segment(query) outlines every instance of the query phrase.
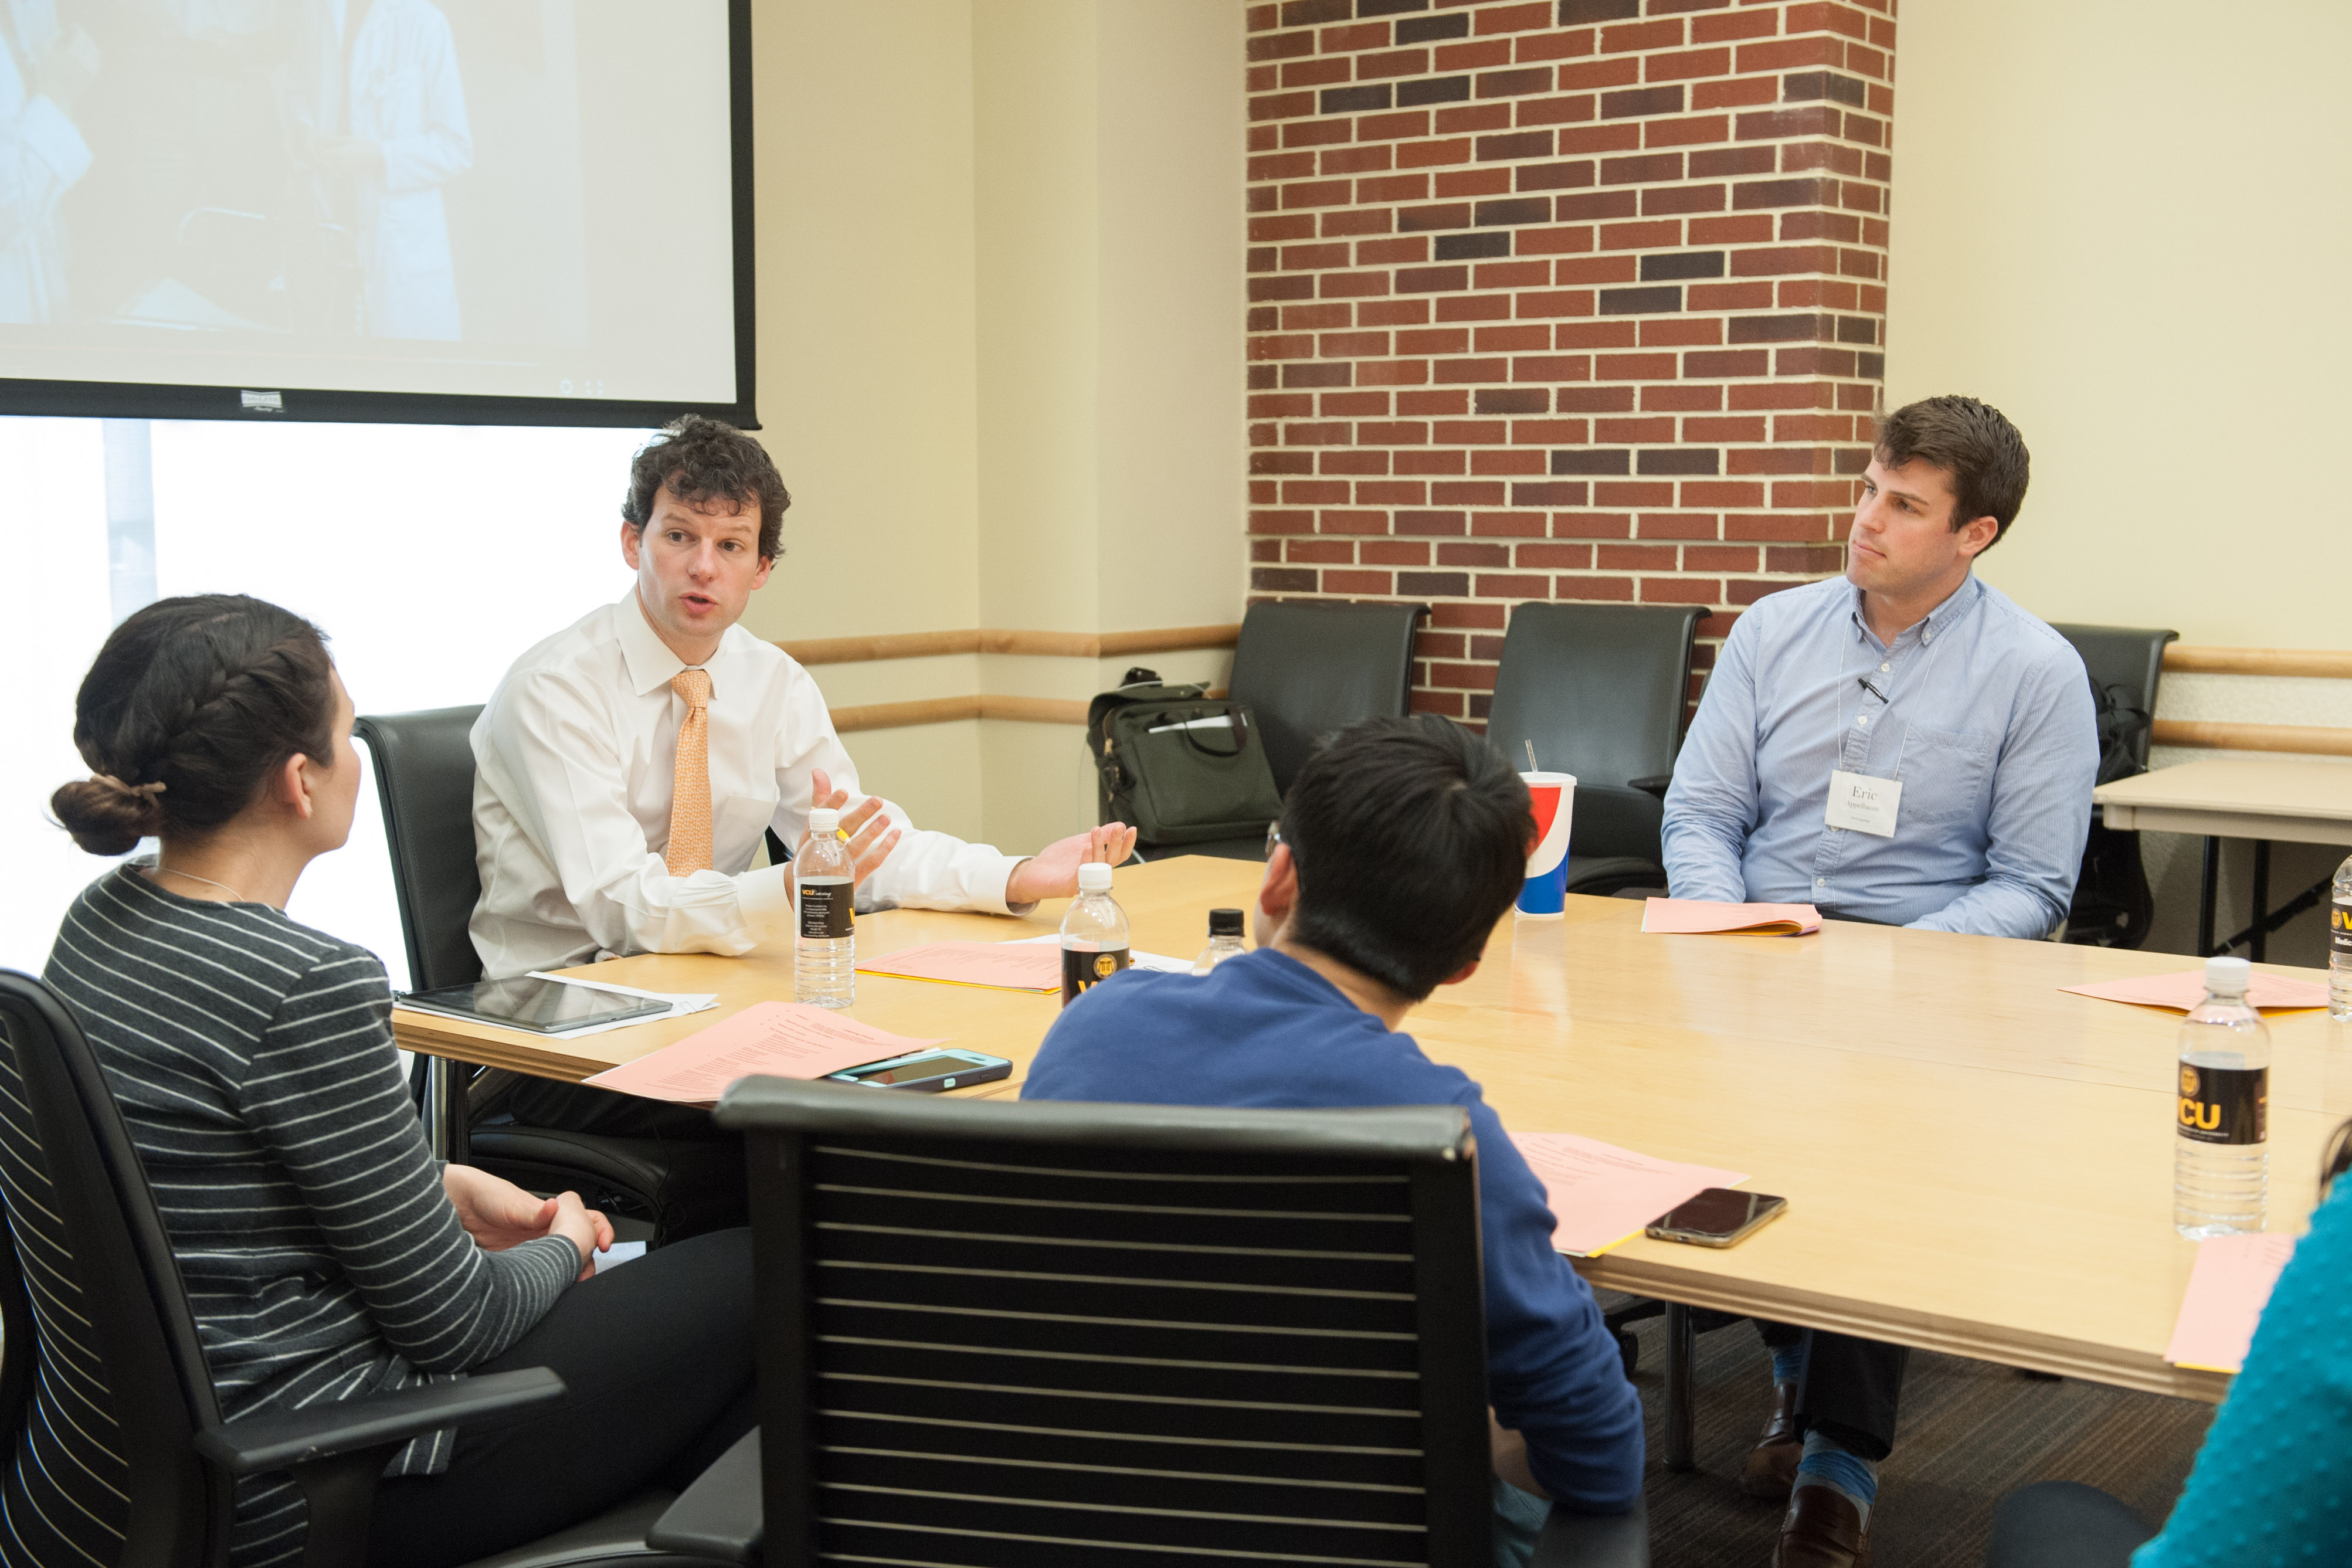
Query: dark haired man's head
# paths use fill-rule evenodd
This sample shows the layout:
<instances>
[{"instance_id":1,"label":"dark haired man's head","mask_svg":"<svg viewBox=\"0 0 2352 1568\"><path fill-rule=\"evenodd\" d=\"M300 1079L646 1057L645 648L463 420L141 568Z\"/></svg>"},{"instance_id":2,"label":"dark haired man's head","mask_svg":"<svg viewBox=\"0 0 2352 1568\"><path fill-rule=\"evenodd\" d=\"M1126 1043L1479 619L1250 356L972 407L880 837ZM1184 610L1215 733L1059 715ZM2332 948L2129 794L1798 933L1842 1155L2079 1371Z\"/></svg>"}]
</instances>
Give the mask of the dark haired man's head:
<instances>
[{"instance_id":1,"label":"dark haired man's head","mask_svg":"<svg viewBox=\"0 0 2352 1568\"><path fill-rule=\"evenodd\" d=\"M1913 402L1887 416L1878 426L1873 458L1885 469L1904 469L1917 460L1941 471L1951 500L1947 526L1955 532L1977 518L1991 518L1996 528L1985 549L2003 536L2021 508L2030 479L2030 455L2020 432L1998 409L1967 395L1942 395Z\"/></svg>"},{"instance_id":2,"label":"dark haired man's head","mask_svg":"<svg viewBox=\"0 0 2352 1568\"><path fill-rule=\"evenodd\" d=\"M716 653L721 637L744 613L751 595L766 583L778 551L782 512L791 502L765 450L751 437L717 420L690 416L676 422L635 457L620 538L624 560L638 575L638 599L646 621L670 650L688 665L701 665Z\"/></svg>"},{"instance_id":3,"label":"dark haired man's head","mask_svg":"<svg viewBox=\"0 0 2352 1568\"><path fill-rule=\"evenodd\" d=\"M1872 624L1885 637L1896 635L1947 599L1966 579L1975 558L2001 537L2021 506L2028 478L2028 454L2019 432L1994 408L1970 398L1946 395L1907 405L1881 422L1876 447L1864 475L1847 543L1846 577L1872 601Z\"/></svg>"},{"instance_id":4,"label":"dark haired man's head","mask_svg":"<svg viewBox=\"0 0 2352 1568\"><path fill-rule=\"evenodd\" d=\"M320 801L322 835L339 843L348 829L360 767L349 741L350 711L318 627L280 606L242 595L210 595L159 600L127 617L108 638L78 690L74 742L94 776L63 785L52 795L51 809L82 848L99 855L122 855L144 837L201 839L243 814L292 763L317 778L334 775L334 788Z\"/></svg>"},{"instance_id":5,"label":"dark haired man's head","mask_svg":"<svg viewBox=\"0 0 2352 1568\"><path fill-rule=\"evenodd\" d=\"M641 535L655 515L657 493L665 489L687 507L718 513L747 515L756 531L758 558L772 562L781 552L781 519L792 501L768 451L753 437L720 421L699 416L686 416L671 423L635 455L621 514Z\"/></svg>"},{"instance_id":6,"label":"dark haired man's head","mask_svg":"<svg viewBox=\"0 0 2352 1568\"><path fill-rule=\"evenodd\" d=\"M1495 923L1517 896L1535 828L1530 795L1518 775L1486 740L1444 719L1419 716L1361 721L1342 731L1304 763L1283 804L1281 847L1270 868L1262 911L1282 921L1281 935L1369 976L1401 996L1418 1001L1475 966Z\"/></svg>"}]
</instances>

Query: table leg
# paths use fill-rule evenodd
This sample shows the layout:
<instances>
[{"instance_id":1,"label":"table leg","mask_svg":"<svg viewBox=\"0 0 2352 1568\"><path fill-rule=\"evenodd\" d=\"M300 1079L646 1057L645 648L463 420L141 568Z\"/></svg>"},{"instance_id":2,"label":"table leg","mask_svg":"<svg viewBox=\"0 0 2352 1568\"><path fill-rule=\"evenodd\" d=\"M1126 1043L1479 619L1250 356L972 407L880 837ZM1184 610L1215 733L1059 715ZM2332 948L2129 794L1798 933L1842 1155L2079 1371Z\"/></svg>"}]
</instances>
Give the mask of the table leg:
<instances>
[{"instance_id":1,"label":"table leg","mask_svg":"<svg viewBox=\"0 0 2352 1568\"><path fill-rule=\"evenodd\" d=\"M2269 878L2272 843L2265 839L2257 839L2254 846L2252 885L2252 915L2250 957L2252 962L2265 962L2269 896Z\"/></svg>"},{"instance_id":2,"label":"table leg","mask_svg":"<svg viewBox=\"0 0 2352 1568\"><path fill-rule=\"evenodd\" d=\"M1666 1427L1666 1467L1671 1470L1686 1473L1695 1468L1695 1368L1696 1331L1693 1308L1670 1301L1664 1310L1667 1354L1664 1384Z\"/></svg>"},{"instance_id":3,"label":"table leg","mask_svg":"<svg viewBox=\"0 0 2352 1568\"><path fill-rule=\"evenodd\" d=\"M2204 840L2197 936L2195 952L2200 960L2213 954L2215 910L2220 867L2220 837L2208 835Z\"/></svg>"},{"instance_id":4,"label":"table leg","mask_svg":"<svg viewBox=\"0 0 2352 1568\"><path fill-rule=\"evenodd\" d=\"M466 1065L437 1056L426 1057L426 1082L423 1116L429 1150L436 1160L463 1163L470 1159L467 1095L470 1075Z\"/></svg>"}]
</instances>

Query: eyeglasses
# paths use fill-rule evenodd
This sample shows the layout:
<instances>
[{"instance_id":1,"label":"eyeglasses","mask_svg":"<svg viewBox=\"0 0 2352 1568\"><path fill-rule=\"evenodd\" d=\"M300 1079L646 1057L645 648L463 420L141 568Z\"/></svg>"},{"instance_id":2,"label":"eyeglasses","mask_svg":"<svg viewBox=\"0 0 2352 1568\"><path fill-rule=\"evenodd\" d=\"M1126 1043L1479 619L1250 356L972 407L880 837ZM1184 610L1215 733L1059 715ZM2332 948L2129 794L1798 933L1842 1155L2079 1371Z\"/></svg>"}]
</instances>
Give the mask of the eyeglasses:
<instances>
[{"instance_id":1,"label":"eyeglasses","mask_svg":"<svg viewBox=\"0 0 2352 1568\"><path fill-rule=\"evenodd\" d=\"M2324 1199L2336 1180L2352 1167L2352 1121L2337 1128L2330 1139L2323 1157L2319 1195Z\"/></svg>"},{"instance_id":2,"label":"eyeglasses","mask_svg":"<svg viewBox=\"0 0 2352 1568\"><path fill-rule=\"evenodd\" d=\"M1273 853L1284 841L1281 836L1279 820L1269 823L1265 837L1264 855L1265 858L1270 859Z\"/></svg>"}]
</instances>

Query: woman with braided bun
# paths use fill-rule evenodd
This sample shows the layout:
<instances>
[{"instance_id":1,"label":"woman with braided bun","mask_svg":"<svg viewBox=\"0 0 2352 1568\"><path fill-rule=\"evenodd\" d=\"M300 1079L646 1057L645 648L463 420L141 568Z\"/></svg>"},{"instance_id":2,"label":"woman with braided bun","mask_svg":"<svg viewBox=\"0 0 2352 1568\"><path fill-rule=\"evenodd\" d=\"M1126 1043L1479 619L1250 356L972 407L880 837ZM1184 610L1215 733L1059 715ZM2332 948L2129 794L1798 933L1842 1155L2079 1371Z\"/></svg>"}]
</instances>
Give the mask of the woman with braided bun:
<instances>
[{"instance_id":1,"label":"woman with braided bun","mask_svg":"<svg viewBox=\"0 0 2352 1568\"><path fill-rule=\"evenodd\" d=\"M58 789L51 809L84 850L119 857L152 837L160 852L111 868L79 897L63 921L46 976L74 1011L107 1073L161 1206L225 1414L232 1417L511 1367L551 1366L570 1392L489 1431L437 1432L413 1441L388 1465L374 1510L371 1556L377 1564L437 1568L499 1552L593 1515L649 1485L680 1488L752 1425L748 1233L706 1234L597 1277L593 1254L612 1243L611 1226L570 1192L544 1200L481 1171L432 1162L392 1043L386 975L373 953L288 919L282 910L308 863L345 843L364 768L351 742L353 710L316 626L282 608L246 596L207 595L159 601L122 622L79 689L75 742L92 775ZM114 1386L60 1327L80 1315L69 1238L50 1221L11 1057L0 1058L0 1172L19 1258L44 1324L45 1373L0 1489L0 1565L115 1564L122 1549L121 1457L109 1446L115 1405L148 1391ZM240 1481L231 1561L239 1568L293 1562L301 1553L303 1503L289 1475Z\"/></svg>"}]
</instances>

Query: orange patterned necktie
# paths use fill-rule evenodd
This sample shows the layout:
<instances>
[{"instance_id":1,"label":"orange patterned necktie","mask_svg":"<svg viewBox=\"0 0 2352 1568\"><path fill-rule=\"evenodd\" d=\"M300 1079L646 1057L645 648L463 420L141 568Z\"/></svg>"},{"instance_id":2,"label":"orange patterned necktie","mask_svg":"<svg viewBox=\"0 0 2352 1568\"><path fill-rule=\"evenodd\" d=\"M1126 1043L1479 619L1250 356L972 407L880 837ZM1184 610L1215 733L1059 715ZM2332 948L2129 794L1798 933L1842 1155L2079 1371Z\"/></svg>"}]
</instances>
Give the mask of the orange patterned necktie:
<instances>
[{"instance_id":1,"label":"orange patterned necktie","mask_svg":"<svg viewBox=\"0 0 2352 1568\"><path fill-rule=\"evenodd\" d=\"M674 784L669 835L664 858L670 876L683 878L697 870L712 868L713 833L709 766L709 706L711 691L710 677L705 668L684 668L668 684L689 705L677 737L674 761Z\"/></svg>"}]
</instances>

